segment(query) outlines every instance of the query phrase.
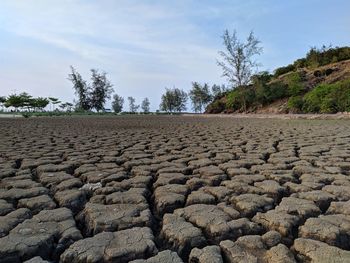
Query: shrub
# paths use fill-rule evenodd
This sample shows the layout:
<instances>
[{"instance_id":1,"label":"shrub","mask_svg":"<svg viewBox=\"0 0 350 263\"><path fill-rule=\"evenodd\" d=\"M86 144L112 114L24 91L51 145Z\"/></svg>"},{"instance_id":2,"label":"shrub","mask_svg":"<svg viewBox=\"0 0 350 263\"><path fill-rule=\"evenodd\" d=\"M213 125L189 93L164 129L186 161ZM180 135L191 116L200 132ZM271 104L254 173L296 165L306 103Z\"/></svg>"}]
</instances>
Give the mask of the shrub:
<instances>
[{"instance_id":1,"label":"shrub","mask_svg":"<svg viewBox=\"0 0 350 263\"><path fill-rule=\"evenodd\" d=\"M332 86L328 84L321 84L316 87L311 91L307 93L304 97L304 103L303 110L306 112L316 113L320 112L322 100L329 94L332 88Z\"/></svg>"},{"instance_id":2,"label":"shrub","mask_svg":"<svg viewBox=\"0 0 350 263\"><path fill-rule=\"evenodd\" d=\"M293 96L291 97L290 97L287 104L287 108L292 111L295 112L300 112L302 110L303 104L303 100L301 96Z\"/></svg>"},{"instance_id":3,"label":"shrub","mask_svg":"<svg viewBox=\"0 0 350 263\"><path fill-rule=\"evenodd\" d=\"M274 72L274 77L277 78L279 76L295 70L296 69L294 65L292 64L289 65L284 67L277 68Z\"/></svg>"},{"instance_id":4,"label":"shrub","mask_svg":"<svg viewBox=\"0 0 350 263\"><path fill-rule=\"evenodd\" d=\"M227 97L226 107L227 109L231 109L235 111L238 110L242 110L244 111L256 101L255 91L253 86L243 86L245 87L240 87L230 92L229 93Z\"/></svg>"},{"instance_id":5,"label":"shrub","mask_svg":"<svg viewBox=\"0 0 350 263\"><path fill-rule=\"evenodd\" d=\"M291 96L297 96L303 93L305 89L302 83L302 77L301 72L293 72L289 74L288 74L287 78L286 76L288 87L288 94Z\"/></svg>"},{"instance_id":6,"label":"shrub","mask_svg":"<svg viewBox=\"0 0 350 263\"><path fill-rule=\"evenodd\" d=\"M304 99L304 103L303 110L307 112L311 112L315 113L319 112L324 113L334 113L339 112L350 111L350 80L346 80L332 84L323 84L319 85L311 91L305 95Z\"/></svg>"}]
</instances>

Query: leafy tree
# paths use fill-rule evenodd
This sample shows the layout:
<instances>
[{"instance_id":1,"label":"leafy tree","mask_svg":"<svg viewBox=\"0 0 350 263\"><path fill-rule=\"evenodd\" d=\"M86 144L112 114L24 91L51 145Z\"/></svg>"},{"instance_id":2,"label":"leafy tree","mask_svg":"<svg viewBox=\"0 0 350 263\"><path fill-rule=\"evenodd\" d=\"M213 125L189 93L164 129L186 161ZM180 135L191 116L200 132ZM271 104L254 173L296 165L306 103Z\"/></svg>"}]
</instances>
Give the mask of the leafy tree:
<instances>
[{"instance_id":1,"label":"leafy tree","mask_svg":"<svg viewBox=\"0 0 350 263\"><path fill-rule=\"evenodd\" d=\"M17 110L18 112L18 108L27 107L29 107L30 103L31 97L28 93L24 92L20 94L19 95L15 94L10 95L7 99L5 103L5 107L14 107L16 112Z\"/></svg>"},{"instance_id":2,"label":"leafy tree","mask_svg":"<svg viewBox=\"0 0 350 263\"><path fill-rule=\"evenodd\" d=\"M2 108L2 111L4 106L4 105L6 101L7 100L5 96L0 96L0 104Z\"/></svg>"},{"instance_id":3,"label":"leafy tree","mask_svg":"<svg viewBox=\"0 0 350 263\"><path fill-rule=\"evenodd\" d=\"M248 85L251 79L252 73L254 68L258 67L259 65L254 59L253 61L254 56L262 54L262 49L259 45L261 42L255 37L253 32L250 33L245 43L238 39L236 31L234 31L231 35L227 29L223 35L224 44L226 51L220 51L219 53L222 58L222 61L218 61L218 65L222 68L223 72L223 76L227 78L230 83L235 87L243 86L244 85Z\"/></svg>"},{"instance_id":4,"label":"leafy tree","mask_svg":"<svg viewBox=\"0 0 350 263\"><path fill-rule=\"evenodd\" d=\"M64 102L66 103L61 103L59 106L63 112L65 109L65 111L70 112L72 111L73 104L68 102Z\"/></svg>"},{"instance_id":5,"label":"leafy tree","mask_svg":"<svg viewBox=\"0 0 350 263\"><path fill-rule=\"evenodd\" d=\"M36 98L32 99L31 104L31 105L34 109L38 109L42 111L49 103L49 99L41 97Z\"/></svg>"},{"instance_id":6,"label":"leafy tree","mask_svg":"<svg viewBox=\"0 0 350 263\"><path fill-rule=\"evenodd\" d=\"M129 111L132 113L136 113L139 108L139 105L136 105L135 102L136 101L135 98L134 98L130 96L130 97L127 98L129 102Z\"/></svg>"},{"instance_id":7,"label":"leafy tree","mask_svg":"<svg viewBox=\"0 0 350 263\"><path fill-rule=\"evenodd\" d=\"M124 98L116 94L113 97L112 107L115 113L120 113L122 110L124 102Z\"/></svg>"},{"instance_id":8,"label":"leafy tree","mask_svg":"<svg viewBox=\"0 0 350 263\"><path fill-rule=\"evenodd\" d=\"M83 80L81 75L71 66L71 74L69 74L68 79L72 82L75 93L78 97L78 99L77 108L84 111L87 111L91 109L91 105L89 95L90 88L85 80Z\"/></svg>"},{"instance_id":9,"label":"leafy tree","mask_svg":"<svg viewBox=\"0 0 350 263\"><path fill-rule=\"evenodd\" d=\"M58 98L50 97L48 98L49 100L53 105L53 110L55 110L55 105L62 103L61 102Z\"/></svg>"},{"instance_id":10,"label":"leafy tree","mask_svg":"<svg viewBox=\"0 0 350 263\"><path fill-rule=\"evenodd\" d=\"M189 96L191 100L193 106L193 110L196 112L202 112L202 108L203 110L207 104L211 101L212 97L210 93L208 84L205 83L203 86L201 85L197 82L193 82L192 84L192 88L189 93Z\"/></svg>"},{"instance_id":11,"label":"leafy tree","mask_svg":"<svg viewBox=\"0 0 350 263\"><path fill-rule=\"evenodd\" d=\"M148 98L147 97L145 98L144 99L141 104L141 109L142 109L145 114L146 112L146 114L150 112L150 102Z\"/></svg>"},{"instance_id":12,"label":"leafy tree","mask_svg":"<svg viewBox=\"0 0 350 263\"><path fill-rule=\"evenodd\" d=\"M227 93L228 89L225 85L220 85L222 86L215 84L211 87L212 97L215 98L222 96L226 91Z\"/></svg>"},{"instance_id":13,"label":"leafy tree","mask_svg":"<svg viewBox=\"0 0 350 263\"><path fill-rule=\"evenodd\" d=\"M114 91L112 87L113 86L107 78L105 72L99 73L97 69L92 69L91 72L92 73L91 80L92 80L91 87L90 99L91 103L91 107L97 110L98 112L104 109L104 105L107 99L110 99L111 93Z\"/></svg>"},{"instance_id":14,"label":"leafy tree","mask_svg":"<svg viewBox=\"0 0 350 263\"><path fill-rule=\"evenodd\" d=\"M166 92L162 95L161 101L160 108L162 111L171 112L180 112L186 110L187 94L187 93L180 89L176 88L170 89L166 88Z\"/></svg>"}]
</instances>

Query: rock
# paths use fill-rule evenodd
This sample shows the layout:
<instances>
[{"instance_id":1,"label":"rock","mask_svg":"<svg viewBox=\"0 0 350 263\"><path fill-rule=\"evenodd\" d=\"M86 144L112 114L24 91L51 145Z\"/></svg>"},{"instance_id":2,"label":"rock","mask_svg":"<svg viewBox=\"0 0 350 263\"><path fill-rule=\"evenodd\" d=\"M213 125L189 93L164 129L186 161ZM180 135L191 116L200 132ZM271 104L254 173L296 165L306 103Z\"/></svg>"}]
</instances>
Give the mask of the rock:
<instances>
[{"instance_id":1,"label":"rock","mask_svg":"<svg viewBox=\"0 0 350 263\"><path fill-rule=\"evenodd\" d=\"M78 241L73 244L61 255L60 260L63 263L78 262L76 263L101 262L115 262L117 263L128 262L132 260L147 258L153 256L158 252L154 242L154 238L151 230L145 227L143 228L135 227L135 228L114 232L103 232L95 235L95 236Z\"/></svg>"},{"instance_id":2,"label":"rock","mask_svg":"<svg viewBox=\"0 0 350 263\"><path fill-rule=\"evenodd\" d=\"M159 252L156 256L146 259L148 260L140 259L131 261L128 263L167 263L165 262L174 263L183 263L183 262L176 252L172 252L171 250L165 250L161 252Z\"/></svg>"},{"instance_id":3,"label":"rock","mask_svg":"<svg viewBox=\"0 0 350 263\"><path fill-rule=\"evenodd\" d=\"M152 225L152 215L150 211L147 206L143 205L131 204L118 204L106 205L93 203L88 203L86 204L84 209L81 213L88 234L94 234L94 235L103 231L112 231L123 230L128 228L148 226Z\"/></svg>"},{"instance_id":4,"label":"rock","mask_svg":"<svg viewBox=\"0 0 350 263\"><path fill-rule=\"evenodd\" d=\"M218 246L207 246L201 249L197 248L193 248L190 254L189 259L189 263L224 263L223 259L221 255L220 247Z\"/></svg>"},{"instance_id":5,"label":"rock","mask_svg":"<svg viewBox=\"0 0 350 263\"><path fill-rule=\"evenodd\" d=\"M179 255L185 256L189 254L192 248L197 247L201 247L206 244L206 240L202 233L200 229L194 226L190 223L185 221L185 219L179 216L174 215L170 214L165 214L163 218L162 226L161 235L168 244L170 248L177 251Z\"/></svg>"},{"instance_id":6,"label":"rock","mask_svg":"<svg viewBox=\"0 0 350 263\"><path fill-rule=\"evenodd\" d=\"M82 238L80 232L76 227L71 211L66 208L58 208L60 209L48 210L43 210L38 214L18 225L10 231L8 235L0 239L0 257L5 262L18 262L26 260L36 256L40 256L44 259L50 259L57 260L60 254L73 242Z\"/></svg>"},{"instance_id":7,"label":"rock","mask_svg":"<svg viewBox=\"0 0 350 263\"><path fill-rule=\"evenodd\" d=\"M316 240L301 238L299 238L294 241L294 250L298 253L298 257L301 262L320 263L346 263L350 262L350 251L343 250L336 247L330 246L327 244Z\"/></svg>"}]
</instances>

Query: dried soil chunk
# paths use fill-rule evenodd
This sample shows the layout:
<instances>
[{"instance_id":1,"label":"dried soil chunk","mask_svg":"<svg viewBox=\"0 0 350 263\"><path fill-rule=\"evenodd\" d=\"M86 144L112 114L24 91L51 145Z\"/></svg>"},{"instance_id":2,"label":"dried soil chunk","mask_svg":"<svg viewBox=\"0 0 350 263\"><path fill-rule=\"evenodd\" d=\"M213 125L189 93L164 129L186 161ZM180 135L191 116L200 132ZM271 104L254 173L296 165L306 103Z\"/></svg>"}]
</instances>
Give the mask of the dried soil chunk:
<instances>
[{"instance_id":1,"label":"dried soil chunk","mask_svg":"<svg viewBox=\"0 0 350 263\"><path fill-rule=\"evenodd\" d=\"M299 228L299 236L301 237L314 239L325 242L330 245L339 247L343 249L350 249L350 216L338 214L339 215L330 215L322 216L322 215L317 218L310 218L306 221L304 225Z\"/></svg>"},{"instance_id":2,"label":"dried soil chunk","mask_svg":"<svg viewBox=\"0 0 350 263\"><path fill-rule=\"evenodd\" d=\"M25 263L49 263L49 261L43 260L40 256L36 256L38 257L35 257L31 259L24 262Z\"/></svg>"},{"instance_id":3,"label":"dried soil chunk","mask_svg":"<svg viewBox=\"0 0 350 263\"><path fill-rule=\"evenodd\" d=\"M266 181L259 182L255 182L254 185L255 186L262 189L264 192L265 193L272 197L279 197L284 193L285 189L285 188L279 185L280 184L273 180L264 180Z\"/></svg>"},{"instance_id":4,"label":"dried soil chunk","mask_svg":"<svg viewBox=\"0 0 350 263\"><path fill-rule=\"evenodd\" d=\"M350 199L350 186L329 185L328 185L326 185L326 186L322 188L322 190L334 195L337 199L337 201L349 201Z\"/></svg>"},{"instance_id":5,"label":"dried soil chunk","mask_svg":"<svg viewBox=\"0 0 350 263\"><path fill-rule=\"evenodd\" d=\"M117 204L107 205L92 203L87 203L84 209L81 214L84 218L86 227L88 233L96 234L103 231L112 231L121 230L134 227L150 226L152 222L152 216L149 210L146 205L128 204Z\"/></svg>"},{"instance_id":6,"label":"dried soil chunk","mask_svg":"<svg viewBox=\"0 0 350 263\"><path fill-rule=\"evenodd\" d=\"M297 238L294 243L294 250L298 253L297 257L299 258L301 262L320 263L346 263L350 262L350 251L343 250L338 248L316 240L301 238Z\"/></svg>"},{"instance_id":7,"label":"dried soil chunk","mask_svg":"<svg viewBox=\"0 0 350 263\"><path fill-rule=\"evenodd\" d=\"M266 229L278 231L282 236L287 237L292 237L293 231L297 227L300 220L297 216L274 210L271 210L265 213L257 213L257 214L252 220L252 221L260 224L266 228Z\"/></svg>"},{"instance_id":8,"label":"dried soil chunk","mask_svg":"<svg viewBox=\"0 0 350 263\"><path fill-rule=\"evenodd\" d=\"M157 249L154 243L154 238L151 230L145 227L141 228L135 227L135 228L114 232L102 232L92 237L77 241L66 250L61 256L61 262L66 263L74 262L81 263L114 262L119 263L128 262L132 260L146 258L154 255L157 253Z\"/></svg>"},{"instance_id":9,"label":"dried soil chunk","mask_svg":"<svg viewBox=\"0 0 350 263\"><path fill-rule=\"evenodd\" d=\"M241 212L243 216L251 216L255 214L257 212L261 212L266 211L272 208L274 203L273 199L268 197L254 194L241 194L243 195L236 196L232 198L230 200L235 206Z\"/></svg>"},{"instance_id":10,"label":"dried soil chunk","mask_svg":"<svg viewBox=\"0 0 350 263\"><path fill-rule=\"evenodd\" d=\"M163 224L161 234L168 244L170 248L175 250L181 255L188 255L193 247L200 247L206 245L206 240L203 235L201 230L190 223L185 221L185 219L179 216L170 214L165 214L163 218Z\"/></svg>"},{"instance_id":11,"label":"dried soil chunk","mask_svg":"<svg viewBox=\"0 0 350 263\"><path fill-rule=\"evenodd\" d=\"M231 263L239 263L243 262L252 263L264 262L262 260L266 249L262 241L260 236L246 236L240 238L235 242L228 240L223 241L219 244L226 260Z\"/></svg>"},{"instance_id":12,"label":"dried soil chunk","mask_svg":"<svg viewBox=\"0 0 350 263\"><path fill-rule=\"evenodd\" d=\"M315 191L306 192L298 193L293 194L292 197L294 197L309 200L314 201L317 206L320 207L321 210L323 210L327 209L331 202L331 201L335 200L336 197L333 195L327 192L319 190L315 190Z\"/></svg>"},{"instance_id":13,"label":"dried soil chunk","mask_svg":"<svg viewBox=\"0 0 350 263\"><path fill-rule=\"evenodd\" d=\"M236 237L242 235L242 232L251 232L255 231L255 224L246 219L246 221L234 220L230 214L225 212L217 206L213 205L198 204L175 210L174 214L178 215L184 218L188 221L204 230L206 234L211 240L215 241L219 241L227 238L231 238Z\"/></svg>"},{"instance_id":14,"label":"dried soil chunk","mask_svg":"<svg viewBox=\"0 0 350 263\"><path fill-rule=\"evenodd\" d=\"M18 209L13 211L4 216L0 216L0 237L3 237L7 235L11 229L12 229L16 226L32 216L32 214L29 209L25 208L20 208Z\"/></svg>"},{"instance_id":15,"label":"dried soil chunk","mask_svg":"<svg viewBox=\"0 0 350 263\"><path fill-rule=\"evenodd\" d=\"M159 173L157 181L153 184L154 188L156 188L160 186L171 184L183 184L186 182L187 178L186 176L180 173Z\"/></svg>"},{"instance_id":16,"label":"dried soil chunk","mask_svg":"<svg viewBox=\"0 0 350 263\"><path fill-rule=\"evenodd\" d=\"M55 196L54 196L57 201L58 202L60 207L66 207L70 209L75 213L79 212L82 208L84 205L86 201L86 196L84 191L77 189L71 189L67 190L56 192Z\"/></svg>"},{"instance_id":17,"label":"dried soil chunk","mask_svg":"<svg viewBox=\"0 0 350 263\"><path fill-rule=\"evenodd\" d=\"M221 242L220 245L221 248L226 260L231 263L239 263L243 262L254 263L282 263L286 262L291 263L297 263L293 255L289 249L285 246L281 244L272 248L269 251L261 236L252 235L248 236L241 237L235 242L227 240Z\"/></svg>"},{"instance_id":18,"label":"dried soil chunk","mask_svg":"<svg viewBox=\"0 0 350 263\"><path fill-rule=\"evenodd\" d=\"M293 197L285 197L275 209L278 212L282 212L297 216L303 219L308 219L306 218L318 216L321 212L320 208L316 206L314 202L309 200L302 199Z\"/></svg>"},{"instance_id":19,"label":"dried soil chunk","mask_svg":"<svg viewBox=\"0 0 350 263\"><path fill-rule=\"evenodd\" d=\"M297 263L297 262L293 254L285 245L281 244L278 245L272 248L266 252L266 256L265 256L268 263Z\"/></svg>"},{"instance_id":20,"label":"dried soil chunk","mask_svg":"<svg viewBox=\"0 0 350 263\"><path fill-rule=\"evenodd\" d=\"M6 262L18 262L29 259L35 256L40 256L45 259L55 259L71 244L75 241L82 238L80 232L76 227L71 211L66 208L60 208L58 209L41 211L40 213L18 225L10 231L9 235L0 239L0 258Z\"/></svg>"},{"instance_id":21,"label":"dried soil chunk","mask_svg":"<svg viewBox=\"0 0 350 263\"><path fill-rule=\"evenodd\" d=\"M147 194L147 190L144 188L132 188L127 191L123 192L115 192L106 196L106 203L109 204L142 204L147 205L147 200L146 198Z\"/></svg>"},{"instance_id":22,"label":"dried soil chunk","mask_svg":"<svg viewBox=\"0 0 350 263\"><path fill-rule=\"evenodd\" d=\"M48 195L41 195L39 196L30 198L20 199L18 203L18 207L20 208L21 207L30 209L33 213L37 213L41 211L42 210L50 210L56 208L56 204L55 203Z\"/></svg>"},{"instance_id":23,"label":"dried soil chunk","mask_svg":"<svg viewBox=\"0 0 350 263\"><path fill-rule=\"evenodd\" d=\"M7 201L14 202L19 200L20 199L33 197L45 194L48 194L49 190L47 188L41 187L33 187L35 188L23 189L12 188L8 190L0 189L0 199L4 199Z\"/></svg>"},{"instance_id":24,"label":"dried soil chunk","mask_svg":"<svg viewBox=\"0 0 350 263\"><path fill-rule=\"evenodd\" d=\"M201 190L199 191L194 191L187 197L186 206L188 206L194 204L215 204L216 200L214 196Z\"/></svg>"},{"instance_id":25,"label":"dried soil chunk","mask_svg":"<svg viewBox=\"0 0 350 263\"><path fill-rule=\"evenodd\" d=\"M332 202L330 205L330 206L327 211L327 214L341 214L350 215L350 199L349 201L343 202Z\"/></svg>"},{"instance_id":26,"label":"dried soil chunk","mask_svg":"<svg viewBox=\"0 0 350 263\"><path fill-rule=\"evenodd\" d=\"M221 254L220 247L218 246L207 246L201 249L197 248L192 249L192 250L189 257L189 263L222 263L224 262Z\"/></svg>"},{"instance_id":27,"label":"dried soil chunk","mask_svg":"<svg viewBox=\"0 0 350 263\"><path fill-rule=\"evenodd\" d=\"M3 216L14 210L14 208L12 204L7 202L6 200L0 199L0 216Z\"/></svg>"},{"instance_id":28,"label":"dried soil chunk","mask_svg":"<svg viewBox=\"0 0 350 263\"><path fill-rule=\"evenodd\" d=\"M185 204L186 196L188 192L188 188L186 185L170 184L172 185L161 186L156 189L154 193L154 197L156 208L156 210L159 216L161 216L166 213L170 213L174 211L176 208L183 207Z\"/></svg>"},{"instance_id":29,"label":"dried soil chunk","mask_svg":"<svg viewBox=\"0 0 350 263\"><path fill-rule=\"evenodd\" d=\"M159 252L156 256L146 259L148 260L142 259L135 260L128 262L131 263L183 263L182 259L179 257L177 253L170 250L165 250L161 252Z\"/></svg>"}]
</instances>

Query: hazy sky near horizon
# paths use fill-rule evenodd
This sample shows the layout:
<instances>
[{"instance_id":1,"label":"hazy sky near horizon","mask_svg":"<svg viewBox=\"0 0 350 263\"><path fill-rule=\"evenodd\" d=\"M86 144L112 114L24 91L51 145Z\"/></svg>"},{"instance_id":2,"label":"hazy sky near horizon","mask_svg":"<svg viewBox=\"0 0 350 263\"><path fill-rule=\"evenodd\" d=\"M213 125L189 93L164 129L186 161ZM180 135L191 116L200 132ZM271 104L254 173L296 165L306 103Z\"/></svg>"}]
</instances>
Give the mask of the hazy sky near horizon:
<instances>
[{"instance_id":1,"label":"hazy sky near horizon","mask_svg":"<svg viewBox=\"0 0 350 263\"><path fill-rule=\"evenodd\" d=\"M222 84L226 83L216 62L219 50L223 49L221 37L225 29L232 30L236 29L240 38L246 38L251 29L261 41L265 52L258 58L262 65L261 70L272 70L277 67L285 65L305 55L310 47L332 44L336 46L350 46L350 0L295 0L291 1L269 0L219 0L215 1L207 0L77 0L0 0L0 95L6 95L25 91L35 96L53 96L72 103L74 96L71 83L66 79L70 71L69 65L73 65L87 80L90 76L89 69L94 68L106 71L114 86L115 92L124 97L134 96L139 104L144 97L150 97L152 110L158 109L161 95L166 87L176 87L189 90L193 81Z\"/></svg>"}]
</instances>

